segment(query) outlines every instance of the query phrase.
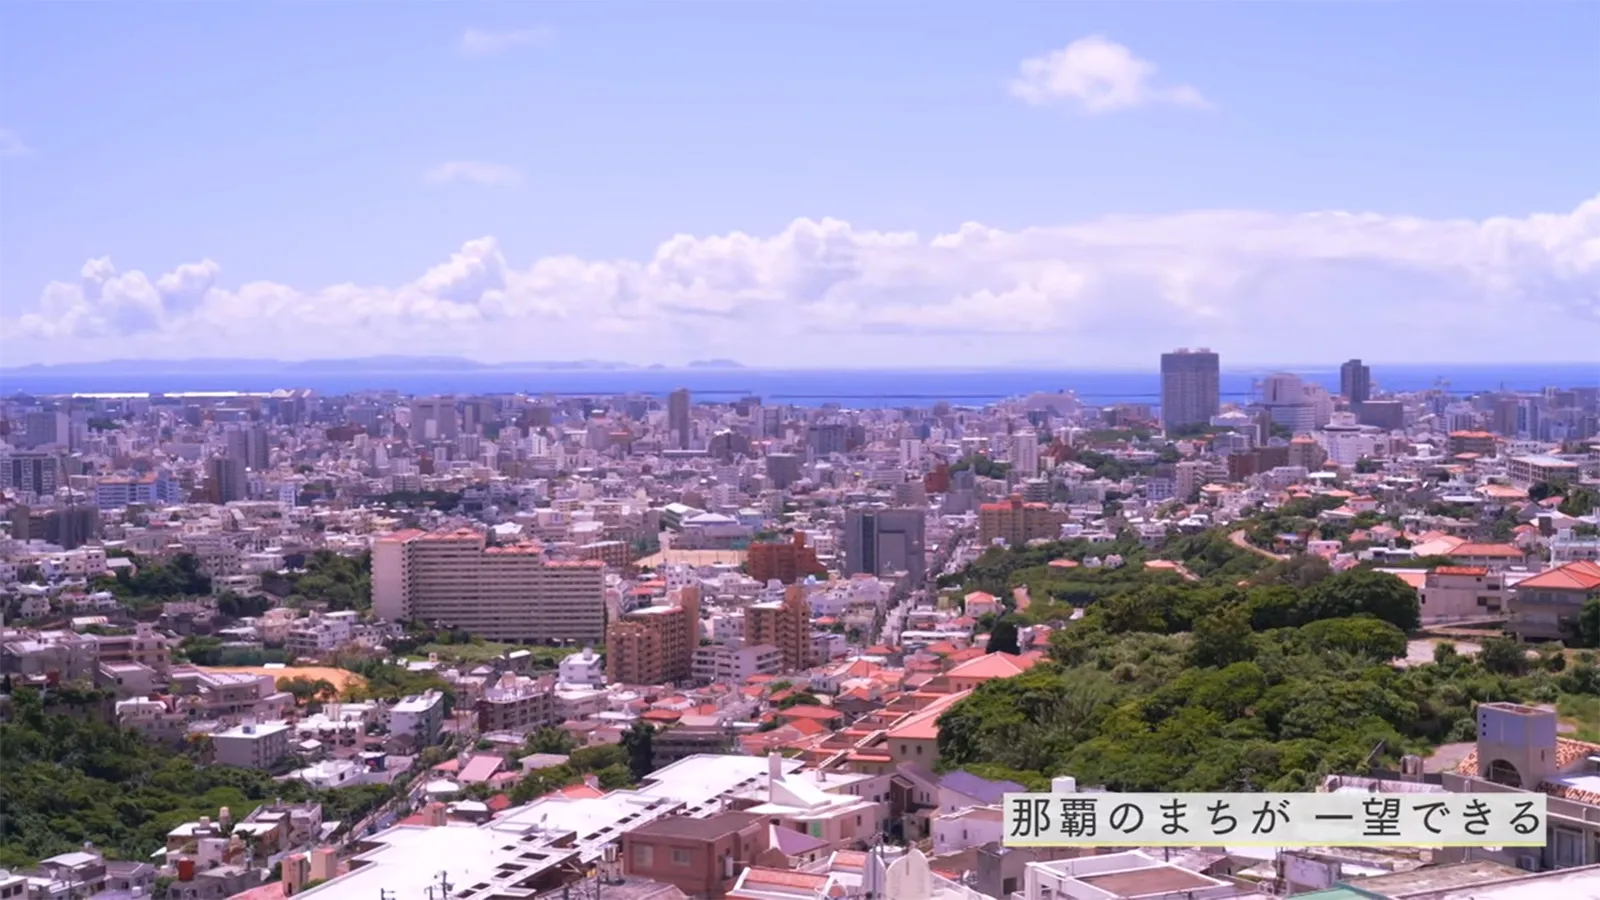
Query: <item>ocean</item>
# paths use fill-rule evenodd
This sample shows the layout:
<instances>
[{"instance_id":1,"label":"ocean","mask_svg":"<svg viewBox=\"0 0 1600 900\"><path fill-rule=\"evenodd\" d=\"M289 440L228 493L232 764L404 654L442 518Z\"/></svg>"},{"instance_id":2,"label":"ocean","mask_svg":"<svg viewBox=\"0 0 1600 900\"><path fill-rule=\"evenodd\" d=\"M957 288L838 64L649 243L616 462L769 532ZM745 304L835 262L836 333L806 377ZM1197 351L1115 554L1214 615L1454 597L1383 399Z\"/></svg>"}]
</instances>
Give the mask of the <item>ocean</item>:
<instances>
[{"instance_id":1,"label":"ocean","mask_svg":"<svg viewBox=\"0 0 1600 900\"><path fill-rule=\"evenodd\" d=\"M0 372L0 395L31 394L220 391L264 392L282 388L309 388L328 395L388 388L407 394L479 394L516 392L562 396L641 394L661 396L683 387L697 400L726 401L750 395L769 403L812 407L834 402L847 407L926 407L942 400L957 405L979 405L1029 393L1074 390L1087 404L1159 403L1160 377L1158 371L1010 370L784 370L738 369L521 370L399 371L299 370L293 373L160 373L54 374L47 369ZM1443 387L1455 394L1600 386L1600 363L1495 365L1417 364L1371 366L1375 390L1403 392ZM1293 371L1338 393L1338 366L1291 367L1222 370L1220 384L1223 401L1249 400L1254 380L1275 371Z\"/></svg>"}]
</instances>

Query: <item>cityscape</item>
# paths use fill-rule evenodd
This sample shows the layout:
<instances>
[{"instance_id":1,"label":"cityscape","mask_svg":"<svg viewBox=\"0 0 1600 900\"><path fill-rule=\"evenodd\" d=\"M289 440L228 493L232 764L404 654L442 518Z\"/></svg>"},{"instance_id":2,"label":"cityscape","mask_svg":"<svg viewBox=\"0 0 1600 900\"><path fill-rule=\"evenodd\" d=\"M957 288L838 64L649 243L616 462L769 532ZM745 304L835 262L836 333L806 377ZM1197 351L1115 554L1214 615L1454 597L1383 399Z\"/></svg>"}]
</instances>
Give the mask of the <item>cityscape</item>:
<instances>
[{"instance_id":1,"label":"cityscape","mask_svg":"<svg viewBox=\"0 0 1600 900\"><path fill-rule=\"evenodd\" d=\"M1586 5L1236 4L837 4L129 4L14 4L0 11L0 868L4 900L1600 900L1600 201L1594 184L1593 49L1600 8Z\"/></svg>"}]
</instances>

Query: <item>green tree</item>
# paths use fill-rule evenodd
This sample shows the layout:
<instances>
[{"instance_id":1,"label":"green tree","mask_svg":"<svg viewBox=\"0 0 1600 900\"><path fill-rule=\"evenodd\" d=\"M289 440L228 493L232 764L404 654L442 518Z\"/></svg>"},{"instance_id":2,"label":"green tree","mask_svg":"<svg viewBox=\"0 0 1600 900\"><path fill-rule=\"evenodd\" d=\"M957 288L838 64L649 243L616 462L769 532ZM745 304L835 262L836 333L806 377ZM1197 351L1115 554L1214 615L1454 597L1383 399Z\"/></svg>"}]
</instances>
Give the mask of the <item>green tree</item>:
<instances>
[{"instance_id":1,"label":"green tree","mask_svg":"<svg viewBox=\"0 0 1600 900\"><path fill-rule=\"evenodd\" d=\"M1585 601L1580 611L1578 622L1578 627L1581 646L1589 648L1600 647L1600 597L1591 597Z\"/></svg>"},{"instance_id":2,"label":"green tree","mask_svg":"<svg viewBox=\"0 0 1600 900\"><path fill-rule=\"evenodd\" d=\"M1222 668L1252 659L1256 653L1249 612L1243 604L1233 604L1199 619L1194 626L1191 653L1192 664L1199 667Z\"/></svg>"},{"instance_id":3,"label":"green tree","mask_svg":"<svg viewBox=\"0 0 1600 900\"><path fill-rule=\"evenodd\" d=\"M1412 631L1420 627L1420 603L1416 590L1394 575L1363 568L1357 568L1335 574L1308 591L1301 612L1301 622L1368 614L1388 622L1405 631Z\"/></svg>"},{"instance_id":4,"label":"green tree","mask_svg":"<svg viewBox=\"0 0 1600 900\"><path fill-rule=\"evenodd\" d=\"M1529 664L1525 648L1520 642L1506 638L1490 637L1482 641L1479 657L1484 668L1491 672L1504 675L1521 676L1527 672Z\"/></svg>"},{"instance_id":5,"label":"green tree","mask_svg":"<svg viewBox=\"0 0 1600 900\"><path fill-rule=\"evenodd\" d=\"M1353 617L1321 620L1309 623L1300 629L1300 633L1313 648L1321 650L1337 650L1362 655L1384 662L1405 656L1407 649L1407 638L1405 633L1392 624L1367 615Z\"/></svg>"},{"instance_id":6,"label":"green tree","mask_svg":"<svg viewBox=\"0 0 1600 900\"><path fill-rule=\"evenodd\" d=\"M641 721L635 721L631 728L622 735L622 747L626 750L628 768L635 781L641 780L653 772L653 742L654 728L648 723Z\"/></svg>"},{"instance_id":7,"label":"green tree","mask_svg":"<svg viewBox=\"0 0 1600 900\"><path fill-rule=\"evenodd\" d=\"M1005 615L996 620L990 632L986 648L988 653L1002 652L1015 655L1020 653L1019 632L1017 622L1013 616Z\"/></svg>"}]
</instances>

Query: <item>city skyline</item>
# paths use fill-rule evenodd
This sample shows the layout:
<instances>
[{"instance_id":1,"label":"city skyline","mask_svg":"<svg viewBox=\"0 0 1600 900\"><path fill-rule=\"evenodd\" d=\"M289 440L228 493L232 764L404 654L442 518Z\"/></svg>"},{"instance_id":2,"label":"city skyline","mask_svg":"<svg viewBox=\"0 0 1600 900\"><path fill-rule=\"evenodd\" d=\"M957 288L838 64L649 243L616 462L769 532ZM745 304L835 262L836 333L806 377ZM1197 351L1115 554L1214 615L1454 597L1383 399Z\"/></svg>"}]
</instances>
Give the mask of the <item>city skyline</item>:
<instances>
[{"instance_id":1,"label":"city skyline","mask_svg":"<svg viewBox=\"0 0 1600 900\"><path fill-rule=\"evenodd\" d=\"M414 8L379 23L348 9L251 7L96 11L34 4L6 9L0 83L39 86L0 99L0 163L9 214L1 224L0 327L10 364L205 356L347 357L397 353L458 354L485 361L582 356L668 364L725 356L776 367L971 365L1135 366L1175 346L1211 345L1238 365L1416 357L1421 332L1433 362L1583 359L1600 340L1600 268L1586 248L1600 230L1600 198L1583 150L1595 125L1579 116L1595 9L1552 5L1514 15L1485 7L1449 17L1409 6L1168 8L1159 27L1134 7L1013 8L984 18L937 5L915 25L882 10L851 11L868 52L801 7L750 8L731 15L644 7L621 26L580 8ZM1505 320L1533 316L1561 328L1503 329ZM1183 33L1252 40L1178 40Z\"/></svg>"}]
</instances>

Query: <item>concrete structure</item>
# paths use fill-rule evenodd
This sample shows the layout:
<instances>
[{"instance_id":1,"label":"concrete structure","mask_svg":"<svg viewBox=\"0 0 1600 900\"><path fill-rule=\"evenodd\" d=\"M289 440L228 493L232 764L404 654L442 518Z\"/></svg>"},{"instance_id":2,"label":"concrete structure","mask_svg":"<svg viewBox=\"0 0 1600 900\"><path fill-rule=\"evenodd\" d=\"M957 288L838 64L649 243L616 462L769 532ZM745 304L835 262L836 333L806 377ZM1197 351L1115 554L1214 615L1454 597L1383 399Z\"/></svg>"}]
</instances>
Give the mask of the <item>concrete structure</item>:
<instances>
[{"instance_id":1,"label":"concrete structure","mask_svg":"<svg viewBox=\"0 0 1600 900\"><path fill-rule=\"evenodd\" d=\"M1571 636L1578 626L1578 617L1585 603L1591 598L1600 597L1600 563L1584 559L1557 567L1518 581L1511 604L1512 616L1508 629L1521 640L1560 640Z\"/></svg>"},{"instance_id":2,"label":"concrete structure","mask_svg":"<svg viewBox=\"0 0 1600 900\"><path fill-rule=\"evenodd\" d=\"M906 571L913 588L921 586L925 578L926 560L925 548L926 514L921 509L893 509L885 507L855 507L846 512L843 575L867 574L877 576Z\"/></svg>"},{"instance_id":3,"label":"concrete structure","mask_svg":"<svg viewBox=\"0 0 1600 900\"><path fill-rule=\"evenodd\" d=\"M374 542L372 560L373 611L380 619L441 622L492 640L529 641L558 640L599 643L605 634L604 564L597 560L561 561L546 559L541 546L529 543L490 547L483 532L465 529L453 532L433 533L414 530L389 534Z\"/></svg>"},{"instance_id":4,"label":"concrete structure","mask_svg":"<svg viewBox=\"0 0 1600 900\"><path fill-rule=\"evenodd\" d=\"M1004 501L982 504L979 508L979 543L986 546L997 540L1004 540L1008 545L1019 547L1034 539L1055 539L1059 537L1060 527L1067 522L1067 514L1042 503L1025 503L1020 495L1013 495Z\"/></svg>"},{"instance_id":5,"label":"concrete structure","mask_svg":"<svg viewBox=\"0 0 1600 900\"><path fill-rule=\"evenodd\" d=\"M792 585L786 588L782 601L752 604L745 610L744 641L745 647L770 646L777 648L785 671L794 672L808 668L813 662L811 618L810 609L801 586Z\"/></svg>"},{"instance_id":6,"label":"concrete structure","mask_svg":"<svg viewBox=\"0 0 1600 900\"><path fill-rule=\"evenodd\" d=\"M1161 355L1161 418L1163 426L1168 430L1205 424L1218 412L1220 401L1219 356L1206 348L1193 351L1183 349Z\"/></svg>"},{"instance_id":7,"label":"concrete structure","mask_svg":"<svg viewBox=\"0 0 1600 900\"><path fill-rule=\"evenodd\" d=\"M774 580L790 585L809 575L824 576L827 570L818 560L814 549L806 544L806 532L796 531L789 542L757 542L749 545L746 565L746 569L751 578L763 584Z\"/></svg>"},{"instance_id":8,"label":"concrete structure","mask_svg":"<svg viewBox=\"0 0 1600 900\"><path fill-rule=\"evenodd\" d=\"M211 735L215 752L214 759L217 764L259 770L269 770L288 755L292 729L286 722L243 723L226 731Z\"/></svg>"},{"instance_id":9,"label":"concrete structure","mask_svg":"<svg viewBox=\"0 0 1600 900\"><path fill-rule=\"evenodd\" d=\"M606 670L609 681L630 684L656 684L686 680L692 677L694 652L698 649L701 635L699 588L685 585L670 596L668 605L647 607L629 612L606 630Z\"/></svg>"},{"instance_id":10,"label":"concrete structure","mask_svg":"<svg viewBox=\"0 0 1600 900\"><path fill-rule=\"evenodd\" d=\"M505 732L521 734L557 724L560 720L557 714L554 693L555 682L551 678L535 679L506 672L495 682L485 688L476 705L479 732Z\"/></svg>"}]
</instances>

